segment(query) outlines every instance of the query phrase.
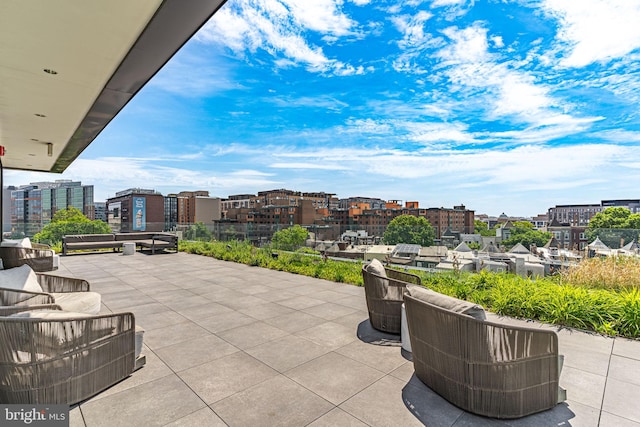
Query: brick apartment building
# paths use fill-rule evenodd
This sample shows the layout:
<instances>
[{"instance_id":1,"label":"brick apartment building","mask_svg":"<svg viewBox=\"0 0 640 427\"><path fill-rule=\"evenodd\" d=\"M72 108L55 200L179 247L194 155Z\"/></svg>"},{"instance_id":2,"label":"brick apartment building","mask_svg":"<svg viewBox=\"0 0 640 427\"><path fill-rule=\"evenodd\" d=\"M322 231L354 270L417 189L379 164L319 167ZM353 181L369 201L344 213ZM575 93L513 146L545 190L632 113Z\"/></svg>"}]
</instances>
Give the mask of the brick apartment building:
<instances>
[{"instance_id":1,"label":"brick apartment building","mask_svg":"<svg viewBox=\"0 0 640 427\"><path fill-rule=\"evenodd\" d=\"M165 223L164 208L164 196L154 190L136 188L132 188L116 193L115 197L107 199L108 222L112 229L117 232L158 231L163 231Z\"/></svg>"},{"instance_id":2,"label":"brick apartment building","mask_svg":"<svg viewBox=\"0 0 640 427\"><path fill-rule=\"evenodd\" d=\"M434 228L437 240L448 230L455 233L473 233L474 227L474 211L466 209L464 205L456 206L452 208L420 208L417 202L407 202L403 208L398 201L388 201L384 208L371 209L365 202L354 205L349 209L339 209L330 211L330 215L335 222L340 225L341 231L363 229L371 236L381 236L390 222L395 218L402 215L409 215L426 218Z\"/></svg>"}]
</instances>

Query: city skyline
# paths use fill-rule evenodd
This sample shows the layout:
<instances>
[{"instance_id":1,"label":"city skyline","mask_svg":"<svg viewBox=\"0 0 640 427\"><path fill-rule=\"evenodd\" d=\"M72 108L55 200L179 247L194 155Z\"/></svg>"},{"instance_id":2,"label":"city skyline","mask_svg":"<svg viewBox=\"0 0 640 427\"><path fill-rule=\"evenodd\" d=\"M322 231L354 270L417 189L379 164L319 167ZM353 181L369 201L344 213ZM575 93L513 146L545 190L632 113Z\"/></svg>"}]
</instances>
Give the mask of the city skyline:
<instances>
[{"instance_id":1,"label":"city skyline","mask_svg":"<svg viewBox=\"0 0 640 427\"><path fill-rule=\"evenodd\" d=\"M522 0L513 2L448 0L419 1L319 0L229 0L205 27L141 91L63 175L5 171L5 186L68 178L94 184L97 202L129 187L153 188L165 194L182 190L205 190L218 197L281 188L304 192L333 191L341 198L360 196L417 201L424 207L466 205L468 209L491 215L534 216L558 204L595 203L600 200L636 197L635 183L640 177L638 102L640 85L640 5L623 0L571 2Z\"/></svg>"}]
</instances>

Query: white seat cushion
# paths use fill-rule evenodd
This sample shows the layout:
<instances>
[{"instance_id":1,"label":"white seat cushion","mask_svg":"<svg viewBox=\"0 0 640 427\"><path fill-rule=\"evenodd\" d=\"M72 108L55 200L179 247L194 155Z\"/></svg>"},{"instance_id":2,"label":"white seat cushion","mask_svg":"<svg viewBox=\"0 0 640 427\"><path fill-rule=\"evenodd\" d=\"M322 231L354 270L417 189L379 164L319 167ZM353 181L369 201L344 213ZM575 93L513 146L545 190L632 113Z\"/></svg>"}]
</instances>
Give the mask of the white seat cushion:
<instances>
[{"instance_id":1,"label":"white seat cushion","mask_svg":"<svg viewBox=\"0 0 640 427\"><path fill-rule=\"evenodd\" d=\"M141 327L137 325L136 324L135 331L135 356L136 358L140 355L142 351L143 341L143 337L145 330Z\"/></svg>"},{"instance_id":2,"label":"white seat cushion","mask_svg":"<svg viewBox=\"0 0 640 427\"><path fill-rule=\"evenodd\" d=\"M64 311L91 314L99 314L101 306L101 297L99 293L95 292L69 292L65 293L49 293L55 298L55 304L58 304Z\"/></svg>"},{"instance_id":3,"label":"white seat cushion","mask_svg":"<svg viewBox=\"0 0 640 427\"><path fill-rule=\"evenodd\" d=\"M4 288L29 291L34 292L43 292L36 275L29 265L26 264L18 267L0 270L0 287Z\"/></svg>"},{"instance_id":4,"label":"white seat cushion","mask_svg":"<svg viewBox=\"0 0 640 427\"><path fill-rule=\"evenodd\" d=\"M32 245L29 238L27 237L26 237L22 239L4 239L0 242L0 246L5 247L13 247L28 248L32 248Z\"/></svg>"}]
</instances>

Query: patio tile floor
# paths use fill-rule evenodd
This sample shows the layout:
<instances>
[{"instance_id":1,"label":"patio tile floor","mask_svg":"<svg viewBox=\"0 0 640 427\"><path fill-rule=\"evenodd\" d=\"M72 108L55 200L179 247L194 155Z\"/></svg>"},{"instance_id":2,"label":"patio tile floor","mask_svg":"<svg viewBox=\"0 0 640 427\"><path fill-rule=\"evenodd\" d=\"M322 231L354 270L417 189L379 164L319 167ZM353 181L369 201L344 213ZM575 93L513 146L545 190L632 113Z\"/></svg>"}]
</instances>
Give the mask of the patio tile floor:
<instances>
[{"instance_id":1,"label":"patio tile floor","mask_svg":"<svg viewBox=\"0 0 640 427\"><path fill-rule=\"evenodd\" d=\"M124 256L118 253L78 254L61 257L60 274L84 278L91 283L92 289L102 294L104 312L131 311L146 332L144 352L148 363L128 378L96 396L70 409L70 426L352 426L397 426L426 425L433 427L494 426L602 426L640 427L640 341L617 339L515 319L500 319L505 322L557 329L561 352L566 356L560 384L567 389L568 400L549 411L516 420L496 420L468 414L439 397L415 377L409 353L401 351L399 337L378 332L369 325L363 288L180 253Z\"/></svg>"}]
</instances>

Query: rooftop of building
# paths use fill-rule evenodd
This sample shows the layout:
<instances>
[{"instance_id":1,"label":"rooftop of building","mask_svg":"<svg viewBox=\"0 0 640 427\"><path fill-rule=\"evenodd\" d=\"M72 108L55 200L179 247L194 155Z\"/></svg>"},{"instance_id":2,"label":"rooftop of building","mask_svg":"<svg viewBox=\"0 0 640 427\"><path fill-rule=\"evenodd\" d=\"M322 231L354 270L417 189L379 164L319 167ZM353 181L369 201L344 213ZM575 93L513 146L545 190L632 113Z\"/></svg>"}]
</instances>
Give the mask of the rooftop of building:
<instances>
[{"instance_id":1,"label":"rooftop of building","mask_svg":"<svg viewBox=\"0 0 640 427\"><path fill-rule=\"evenodd\" d=\"M508 323L552 329L558 332L560 351L565 357L560 383L567 390L568 400L551 410L516 420L503 421L474 416L446 402L415 377L409 353L401 351L399 337L376 332L369 324L363 288L182 253L154 255L76 254L61 258L60 273L89 279L93 290L102 293L103 312L132 311L138 323L146 329L144 341L147 365L111 388L71 409L70 426L271 426L458 426L640 426L640 342L608 337L521 320L491 317Z\"/></svg>"}]
</instances>

